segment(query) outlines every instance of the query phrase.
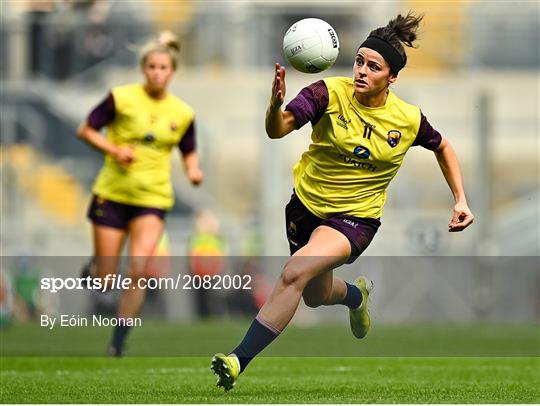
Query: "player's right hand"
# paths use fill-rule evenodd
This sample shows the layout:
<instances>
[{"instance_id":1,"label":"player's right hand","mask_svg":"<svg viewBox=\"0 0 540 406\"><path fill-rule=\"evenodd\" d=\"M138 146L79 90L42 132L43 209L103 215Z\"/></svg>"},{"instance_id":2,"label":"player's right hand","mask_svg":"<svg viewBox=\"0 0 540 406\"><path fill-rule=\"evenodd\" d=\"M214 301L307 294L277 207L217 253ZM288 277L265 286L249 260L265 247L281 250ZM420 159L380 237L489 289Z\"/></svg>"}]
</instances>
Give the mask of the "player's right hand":
<instances>
[{"instance_id":1,"label":"player's right hand","mask_svg":"<svg viewBox=\"0 0 540 406\"><path fill-rule=\"evenodd\" d=\"M270 107L274 109L279 108L283 104L285 96L286 89L285 84L285 68L278 63L275 63L275 72L274 79L272 85L272 94L270 102Z\"/></svg>"},{"instance_id":2,"label":"player's right hand","mask_svg":"<svg viewBox=\"0 0 540 406\"><path fill-rule=\"evenodd\" d=\"M135 160L133 148L132 146L121 146L117 147L113 154L113 157L115 160L121 167L126 168Z\"/></svg>"},{"instance_id":3,"label":"player's right hand","mask_svg":"<svg viewBox=\"0 0 540 406\"><path fill-rule=\"evenodd\" d=\"M200 168L199 167L196 167L188 169L187 174L188 178L192 184L192 185L197 186L201 184L203 180L203 174Z\"/></svg>"}]
</instances>

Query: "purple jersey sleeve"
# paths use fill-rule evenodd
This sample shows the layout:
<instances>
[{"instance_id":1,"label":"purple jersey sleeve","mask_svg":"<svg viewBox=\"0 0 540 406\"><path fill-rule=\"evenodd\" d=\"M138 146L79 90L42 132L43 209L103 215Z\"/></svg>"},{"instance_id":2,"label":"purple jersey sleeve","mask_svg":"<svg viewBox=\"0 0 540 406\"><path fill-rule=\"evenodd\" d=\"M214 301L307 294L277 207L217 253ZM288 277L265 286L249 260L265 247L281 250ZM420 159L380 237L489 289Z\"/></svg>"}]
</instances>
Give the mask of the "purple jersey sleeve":
<instances>
[{"instance_id":1,"label":"purple jersey sleeve","mask_svg":"<svg viewBox=\"0 0 540 406\"><path fill-rule=\"evenodd\" d=\"M87 122L89 126L97 130L99 130L103 127L110 123L114 120L116 111L115 106L115 102L112 93L109 93L105 99L98 105L92 110L87 119Z\"/></svg>"},{"instance_id":2,"label":"purple jersey sleeve","mask_svg":"<svg viewBox=\"0 0 540 406\"><path fill-rule=\"evenodd\" d=\"M412 146L421 146L432 151L436 150L442 141L442 137L440 133L432 127L425 116L421 112L421 120L420 125L417 136Z\"/></svg>"},{"instance_id":3,"label":"purple jersey sleeve","mask_svg":"<svg viewBox=\"0 0 540 406\"><path fill-rule=\"evenodd\" d=\"M188 128L185 133L178 145L181 152L184 156L196 150L196 145L195 128L194 119Z\"/></svg>"},{"instance_id":4,"label":"purple jersey sleeve","mask_svg":"<svg viewBox=\"0 0 540 406\"><path fill-rule=\"evenodd\" d=\"M285 111L289 111L294 115L296 122L296 128L299 129L309 121L314 125L318 122L326 110L329 102L329 95L328 90L324 81L320 80L302 89L296 97L286 106Z\"/></svg>"}]
</instances>

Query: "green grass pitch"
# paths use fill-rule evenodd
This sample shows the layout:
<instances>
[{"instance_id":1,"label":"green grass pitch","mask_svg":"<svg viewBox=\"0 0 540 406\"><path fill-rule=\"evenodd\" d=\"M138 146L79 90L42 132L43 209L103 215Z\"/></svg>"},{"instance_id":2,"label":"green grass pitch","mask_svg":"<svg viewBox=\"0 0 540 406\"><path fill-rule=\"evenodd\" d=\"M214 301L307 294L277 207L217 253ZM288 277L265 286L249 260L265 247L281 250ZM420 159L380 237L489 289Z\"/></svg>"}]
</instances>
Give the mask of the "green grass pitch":
<instances>
[{"instance_id":1,"label":"green grass pitch","mask_svg":"<svg viewBox=\"0 0 540 406\"><path fill-rule=\"evenodd\" d=\"M232 391L226 393L214 386L215 381L208 368L209 358L180 358L127 358L123 359L89 358L16 358L2 360L1 399L3 403L247 403L536 403L540 400L538 360L529 358L295 358L260 358L253 362Z\"/></svg>"},{"instance_id":2,"label":"green grass pitch","mask_svg":"<svg viewBox=\"0 0 540 406\"><path fill-rule=\"evenodd\" d=\"M248 323L207 323L188 325L174 325L150 321L130 336L129 356L121 359L112 359L99 356L109 338L110 329L81 328L63 329L47 332L36 326L14 326L1 332L0 399L1 403L540 403L539 326L377 326L364 341L352 340L346 326L338 325L317 326L306 328L292 327L242 374L235 389L227 393L215 387L215 379L209 369L210 359L214 352L227 351L243 334Z\"/></svg>"}]
</instances>

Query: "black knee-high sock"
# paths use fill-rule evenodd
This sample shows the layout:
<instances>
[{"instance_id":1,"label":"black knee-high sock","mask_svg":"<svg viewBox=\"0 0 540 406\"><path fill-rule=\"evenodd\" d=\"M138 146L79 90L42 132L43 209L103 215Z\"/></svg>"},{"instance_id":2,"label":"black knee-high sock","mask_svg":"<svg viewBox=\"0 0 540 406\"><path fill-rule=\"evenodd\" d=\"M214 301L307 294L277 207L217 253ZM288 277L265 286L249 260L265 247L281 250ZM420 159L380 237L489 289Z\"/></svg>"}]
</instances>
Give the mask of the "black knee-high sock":
<instances>
[{"instance_id":1,"label":"black knee-high sock","mask_svg":"<svg viewBox=\"0 0 540 406\"><path fill-rule=\"evenodd\" d=\"M130 331L131 327L132 326L127 326L124 324L118 324L114 329L111 345L117 352L121 353L123 349L124 342L129 331Z\"/></svg>"},{"instance_id":2,"label":"black knee-high sock","mask_svg":"<svg viewBox=\"0 0 540 406\"><path fill-rule=\"evenodd\" d=\"M345 282L347 289L346 296L340 304L347 306L352 309L357 309L361 305L362 301L362 294L360 290L357 286L349 284L350 283Z\"/></svg>"},{"instance_id":3,"label":"black knee-high sock","mask_svg":"<svg viewBox=\"0 0 540 406\"><path fill-rule=\"evenodd\" d=\"M231 353L236 355L240 363L240 372L242 372L253 358L257 355L265 348L279 335L280 331L274 328L259 317L258 315L251 325L242 341Z\"/></svg>"}]
</instances>

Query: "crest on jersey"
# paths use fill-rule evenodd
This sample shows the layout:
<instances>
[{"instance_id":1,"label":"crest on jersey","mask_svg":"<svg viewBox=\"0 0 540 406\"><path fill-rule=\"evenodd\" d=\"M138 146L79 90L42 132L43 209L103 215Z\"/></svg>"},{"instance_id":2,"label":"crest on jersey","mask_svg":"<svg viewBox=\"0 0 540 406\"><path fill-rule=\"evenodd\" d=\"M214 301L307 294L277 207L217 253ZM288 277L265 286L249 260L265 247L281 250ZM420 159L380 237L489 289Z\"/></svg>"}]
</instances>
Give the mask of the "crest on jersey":
<instances>
[{"instance_id":1,"label":"crest on jersey","mask_svg":"<svg viewBox=\"0 0 540 406\"><path fill-rule=\"evenodd\" d=\"M176 123L175 122L171 122L170 125L170 130L174 132L178 129L176 128L178 128Z\"/></svg>"},{"instance_id":2,"label":"crest on jersey","mask_svg":"<svg viewBox=\"0 0 540 406\"><path fill-rule=\"evenodd\" d=\"M390 130L388 133L387 140L388 144L393 148L397 146L399 144L401 137L401 132L397 130Z\"/></svg>"},{"instance_id":3,"label":"crest on jersey","mask_svg":"<svg viewBox=\"0 0 540 406\"><path fill-rule=\"evenodd\" d=\"M360 146L356 146L353 151L353 154L359 158L365 159L369 158L371 154L368 148L367 148L363 146L359 145Z\"/></svg>"}]
</instances>

